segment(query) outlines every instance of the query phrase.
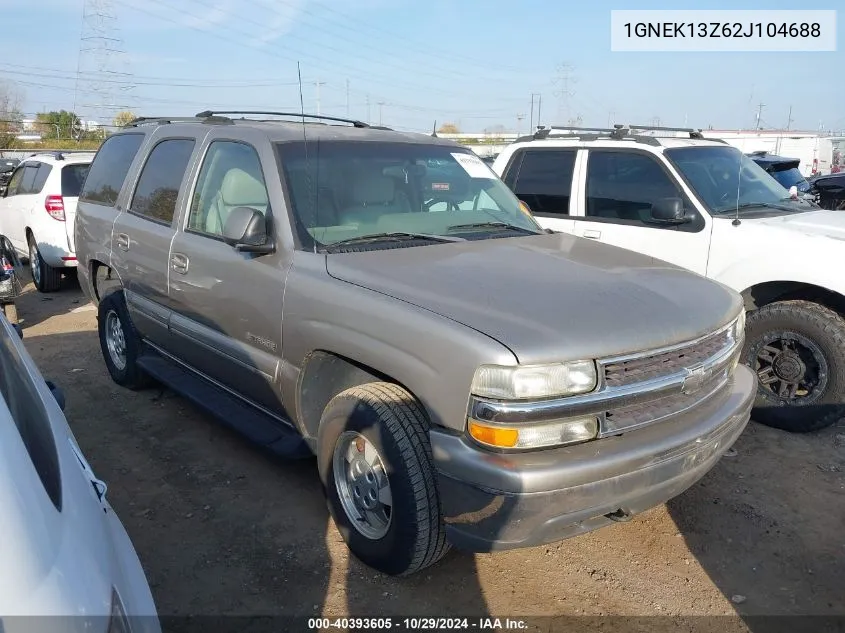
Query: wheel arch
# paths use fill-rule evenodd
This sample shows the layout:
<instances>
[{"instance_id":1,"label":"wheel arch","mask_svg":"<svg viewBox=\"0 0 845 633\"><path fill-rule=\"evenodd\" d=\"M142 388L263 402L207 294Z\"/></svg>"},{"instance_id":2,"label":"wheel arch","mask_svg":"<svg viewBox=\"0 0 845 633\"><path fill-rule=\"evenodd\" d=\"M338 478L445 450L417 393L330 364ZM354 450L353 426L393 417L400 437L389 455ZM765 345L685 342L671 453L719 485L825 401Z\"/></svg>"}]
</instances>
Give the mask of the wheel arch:
<instances>
[{"instance_id":1,"label":"wheel arch","mask_svg":"<svg viewBox=\"0 0 845 633\"><path fill-rule=\"evenodd\" d=\"M745 303L746 310L750 311L778 301L795 300L804 300L822 305L840 314L845 316L845 296L829 289L811 283L781 280L757 283L743 290L741 294Z\"/></svg>"},{"instance_id":2,"label":"wheel arch","mask_svg":"<svg viewBox=\"0 0 845 633\"><path fill-rule=\"evenodd\" d=\"M296 392L296 406L301 427L306 437L313 438L317 437L323 411L331 399L347 389L372 382L389 382L400 386L417 399L412 390L388 374L350 358L327 350L314 350L307 355L298 382ZM421 405L426 414L430 417L430 413L425 406Z\"/></svg>"},{"instance_id":3,"label":"wheel arch","mask_svg":"<svg viewBox=\"0 0 845 633\"><path fill-rule=\"evenodd\" d=\"M123 289L122 281L116 274L114 270L107 264L97 259L93 259L88 262L89 280L93 296L98 303L105 297L112 293Z\"/></svg>"}]
</instances>

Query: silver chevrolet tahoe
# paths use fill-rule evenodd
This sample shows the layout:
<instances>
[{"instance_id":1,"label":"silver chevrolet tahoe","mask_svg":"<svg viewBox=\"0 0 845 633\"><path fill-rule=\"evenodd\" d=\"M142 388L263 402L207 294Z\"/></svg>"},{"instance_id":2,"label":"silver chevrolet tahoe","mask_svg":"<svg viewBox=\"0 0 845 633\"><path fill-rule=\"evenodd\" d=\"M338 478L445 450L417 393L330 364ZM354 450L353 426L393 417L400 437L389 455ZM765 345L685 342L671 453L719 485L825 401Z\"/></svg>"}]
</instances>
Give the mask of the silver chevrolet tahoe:
<instances>
[{"instance_id":1,"label":"silver chevrolet tahoe","mask_svg":"<svg viewBox=\"0 0 845 633\"><path fill-rule=\"evenodd\" d=\"M709 471L746 427L756 387L756 375L737 362L744 336L745 312L739 295L719 283L631 251L541 229L529 211L475 154L450 141L340 119L246 112L204 112L187 119L140 118L103 141L80 195L75 230L80 285L98 308L100 342L107 369L117 383L136 390L152 378L171 387L263 447L285 456L316 456L331 515L352 552L366 564L391 575L410 574L438 561L451 545L475 552L531 546L556 541L623 520L680 494Z\"/></svg>"}]
</instances>

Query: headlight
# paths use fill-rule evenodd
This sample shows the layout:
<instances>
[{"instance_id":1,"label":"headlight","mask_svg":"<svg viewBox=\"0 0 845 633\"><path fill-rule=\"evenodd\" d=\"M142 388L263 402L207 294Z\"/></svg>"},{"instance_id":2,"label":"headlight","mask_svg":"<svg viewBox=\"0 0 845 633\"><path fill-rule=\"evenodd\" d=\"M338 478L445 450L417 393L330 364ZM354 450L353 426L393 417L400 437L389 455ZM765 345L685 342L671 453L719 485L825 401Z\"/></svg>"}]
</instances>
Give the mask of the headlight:
<instances>
[{"instance_id":1,"label":"headlight","mask_svg":"<svg viewBox=\"0 0 845 633\"><path fill-rule=\"evenodd\" d=\"M743 307L735 323L734 328L735 336L735 340L739 341L743 337L745 332L746 318L746 311L744 307Z\"/></svg>"},{"instance_id":2,"label":"headlight","mask_svg":"<svg viewBox=\"0 0 845 633\"><path fill-rule=\"evenodd\" d=\"M594 361L574 361L562 363L528 366L505 366L483 365L477 369L471 385L472 393L477 396L506 400L538 399L579 394L591 391L595 388L597 381L596 367Z\"/></svg>"},{"instance_id":3,"label":"headlight","mask_svg":"<svg viewBox=\"0 0 845 633\"><path fill-rule=\"evenodd\" d=\"M470 436L480 443L491 447L509 449L531 449L546 448L584 442L595 438L598 433L598 420L595 416L553 421L523 426L495 426L470 419L467 424Z\"/></svg>"}]
</instances>

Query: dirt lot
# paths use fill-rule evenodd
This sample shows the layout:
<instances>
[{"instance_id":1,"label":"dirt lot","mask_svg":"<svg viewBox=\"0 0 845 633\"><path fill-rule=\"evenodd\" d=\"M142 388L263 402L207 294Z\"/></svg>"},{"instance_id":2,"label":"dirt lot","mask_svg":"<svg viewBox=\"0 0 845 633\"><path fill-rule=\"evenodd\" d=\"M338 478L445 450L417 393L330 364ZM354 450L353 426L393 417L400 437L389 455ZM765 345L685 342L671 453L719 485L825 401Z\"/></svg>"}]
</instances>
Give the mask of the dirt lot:
<instances>
[{"instance_id":1,"label":"dirt lot","mask_svg":"<svg viewBox=\"0 0 845 633\"><path fill-rule=\"evenodd\" d=\"M264 455L175 395L156 388L136 394L113 385L104 367L97 339L95 311L84 300L74 280L62 292L46 296L29 289L18 304L26 345L46 375L66 390L68 419L96 473L109 484L109 498L124 522L145 567L161 614L436 615L611 615L676 616L738 614L746 617L720 620L719 630L765 630L747 615L845 615L845 422L811 436L793 436L752 423L735 447L703 481L676 500L630 521L555 545L491 555L468 555L454 551L435 567L407 580L383 577L352 559L327 516L313 462L288 463Z\"/></svg>"}]
</instances>

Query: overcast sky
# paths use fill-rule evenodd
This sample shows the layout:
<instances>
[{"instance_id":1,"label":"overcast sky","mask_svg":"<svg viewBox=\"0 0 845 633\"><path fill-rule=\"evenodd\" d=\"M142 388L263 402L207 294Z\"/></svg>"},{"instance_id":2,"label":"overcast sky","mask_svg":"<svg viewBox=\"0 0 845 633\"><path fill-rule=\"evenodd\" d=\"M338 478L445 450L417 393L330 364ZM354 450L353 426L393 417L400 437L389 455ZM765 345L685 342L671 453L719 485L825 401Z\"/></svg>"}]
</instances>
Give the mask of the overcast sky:
<instances>
[{"instance_id":1,"label":"overcast sky","mask_svg":"<svg viewBox=\"0 0 845 633\"><path fill-rule=\"evenodd\" d=\"M454 122L464 131L479 131L492 126L528 130L532 93L541 95L543 123L562 123L580 116L584 125L607 125L609 121L724 128L753 127L760 102L765 127L785 127L792 106L792 129L845 128L845 50L829 53L615 53L610 51L610 10L631 3L542 1L456 0L99 0L88 4L110 6L116 19L99 33L118 40L123 54L112 54L103 59L91 51L80 56L80 48L94 48L100 40L80 38L82 34L98 35L90 26L83 28L83 0L2 0L5 61L0 67L0 78L21 92L24 112L75 108L81 116L105 117L97 106L102 95L143 115L190 115L207 108L298 110L297 62L301 62L305 111L320 112L403 128L429 130L434 123ZM642 0L636 9L698 8L796 9L801 3L772 0L761 2L659 2ZM77 67L88 77L103 79L97 87L85 82L75 93ZM810 9L836 9L842 0L816 0ZM843 28L840 14L838 41L843 42Z\"/></svg>"}]
</instances>

